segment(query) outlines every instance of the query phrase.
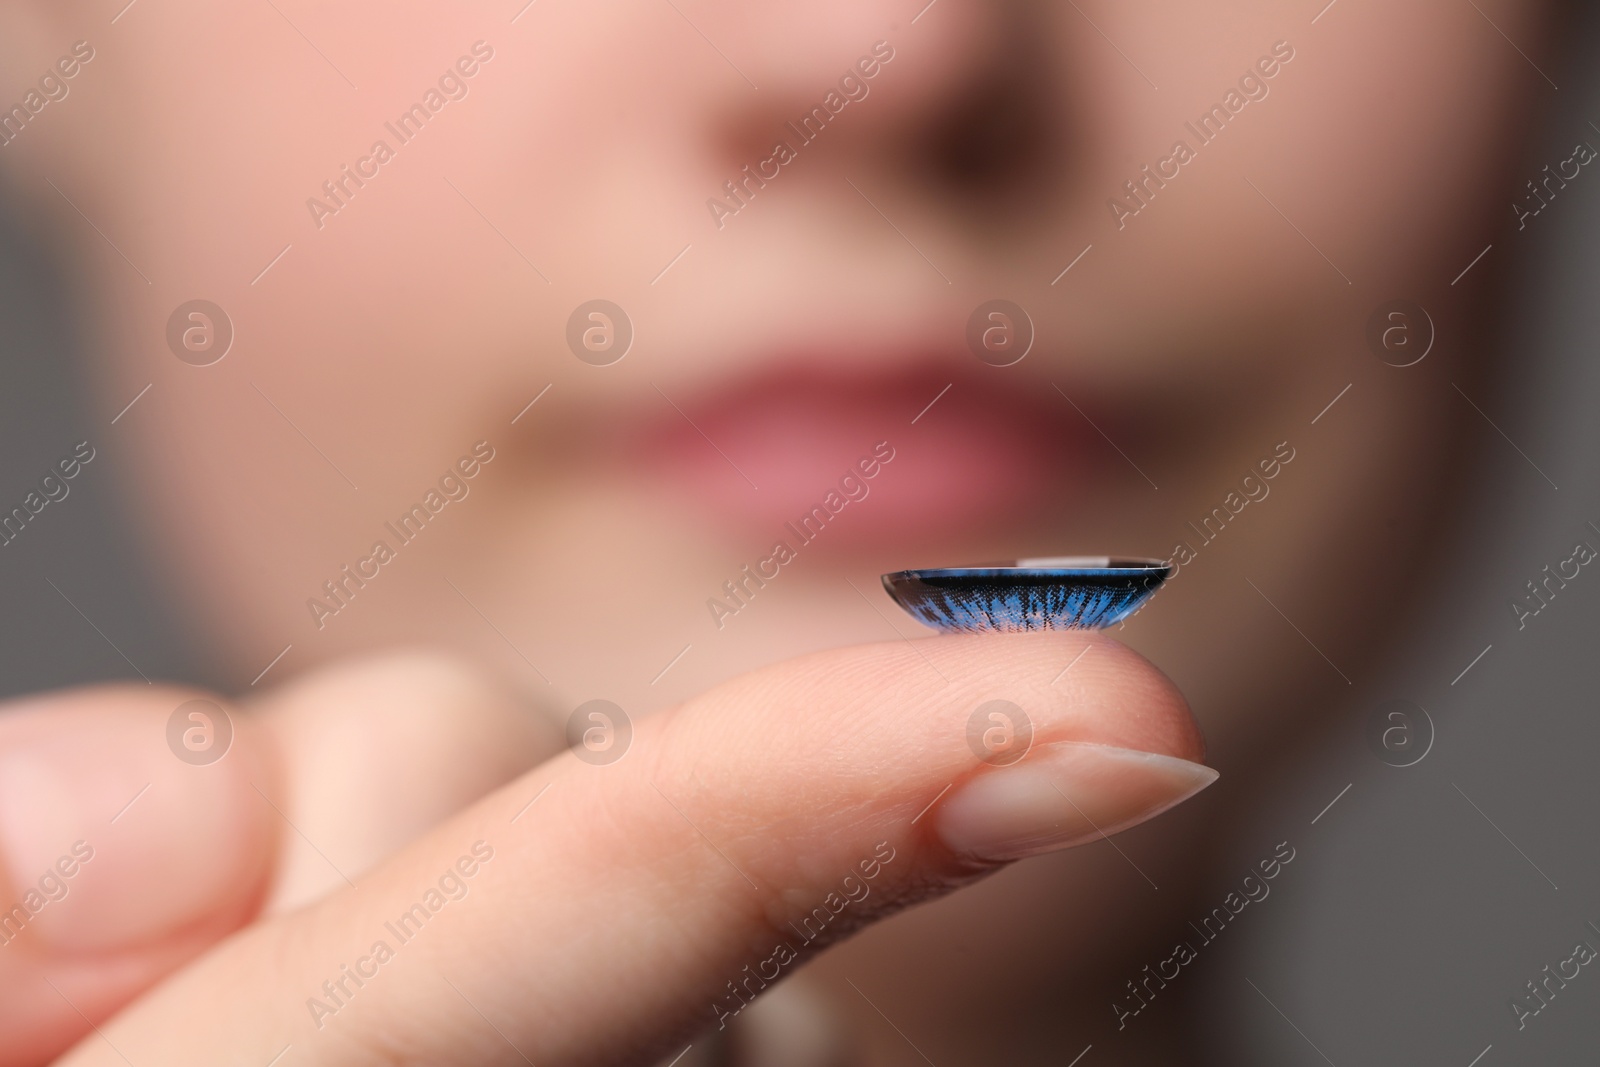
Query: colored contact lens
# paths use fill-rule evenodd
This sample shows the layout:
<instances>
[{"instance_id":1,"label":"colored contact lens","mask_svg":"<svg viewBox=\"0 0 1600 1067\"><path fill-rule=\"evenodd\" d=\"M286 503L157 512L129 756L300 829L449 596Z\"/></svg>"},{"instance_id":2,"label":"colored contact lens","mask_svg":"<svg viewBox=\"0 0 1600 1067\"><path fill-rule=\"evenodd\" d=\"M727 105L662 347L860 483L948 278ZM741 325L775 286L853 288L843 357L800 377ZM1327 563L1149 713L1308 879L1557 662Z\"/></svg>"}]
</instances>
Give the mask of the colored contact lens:
<instances>
[{"instance_id":1,"label":"colored contact lens","mask_svg":"<svg viewBox=\"0 0 1600 1067\"><path fill-rule=\"evenodd\" d=\"M1117 624L1138 609L1174 570L1168 562L1153 559L1099 557L1061 557L1018 560L1006 563L968 567L909 570L883 575L882 582L893 599L919 621L944 632L1025 632L1045 630L1099 628Z\"/></svg>"}]
</instances>

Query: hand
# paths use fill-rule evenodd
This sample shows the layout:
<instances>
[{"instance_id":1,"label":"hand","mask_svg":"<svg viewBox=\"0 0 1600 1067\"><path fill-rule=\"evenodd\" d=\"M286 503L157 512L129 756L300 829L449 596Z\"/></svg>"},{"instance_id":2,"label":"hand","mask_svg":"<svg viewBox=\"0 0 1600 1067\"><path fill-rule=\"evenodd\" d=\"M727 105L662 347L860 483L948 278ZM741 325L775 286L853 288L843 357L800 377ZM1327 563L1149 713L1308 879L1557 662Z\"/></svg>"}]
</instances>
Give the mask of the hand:
<instances>
[{"instance_id":1,"label":"hand","mask_svg":"<svg viewBox=\"0 0 1600 1067\"><path fill-rule=\"evenodd\" d=\"M209 696L227 709L234 735L219 761L183 763L168 746L168 721L176 707L207 694L156 686L99 686L13 700L0 717L0 1030L0 1067L46 1063L179 966L247 923L289 910L362 876L378 861L472 801L559 750L562 731L449 661L410 652L322 670L240 706ZM223 724L211 723L212 736L195 740L221 746Z\"/></svg>"},{"instance_id":2,"label":"hand","mask_svg":"<svg viewBox=\"0 0 1600 1067\"><path fill-rule=\"evenodd\" d=\"M1198 732L1180 695L1148 662L1104 636L1068 634L939 638L830 651L753 672L638 725L625 758L597 767L567 753L550 760L298 910L266 915L180 970L76 1046L65 1064L268 1062L289 1045L296 1062L638 1063L676 1050L738 1010L746 997L861 925L970 881L1020 856L1092 840L1152 816L1211 783ZM998 697L1024 707L1035 732L1027 757L1003 767L979 760L967 737L973 708ZM267 830L227 863L236 882L272 883L282 860ZM242 792L227 819L262 819ZM262 746L261 759L289 766L299 755Z\"/></svg>"}]
</instances>

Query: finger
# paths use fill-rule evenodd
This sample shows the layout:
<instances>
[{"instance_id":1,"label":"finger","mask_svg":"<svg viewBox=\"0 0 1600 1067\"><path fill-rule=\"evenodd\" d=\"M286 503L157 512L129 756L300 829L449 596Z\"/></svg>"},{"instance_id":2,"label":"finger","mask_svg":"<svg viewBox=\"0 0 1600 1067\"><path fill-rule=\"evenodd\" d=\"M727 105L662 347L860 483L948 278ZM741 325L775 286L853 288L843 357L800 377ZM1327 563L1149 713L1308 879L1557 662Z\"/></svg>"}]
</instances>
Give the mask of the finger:
<instances>
[{"instance_id":1,"label":"finger","mask_svg":"<svg viewBox=\"0 0 1600 1067\"><path fill-rule=\"evenodd\" d=\"M411 650L341 664L305 675L252 702L248 709L279 755L278 788L267 794L287 829L265 912L289 911L344 885L441 821L559 751L565 740L552 721L537 714L532 706L459 661L433 653Z\"/></svg>"},{"instance_id":2,"label":"finger","mask_svg":"<svg viewBox=\"0 0 1600 1067\"><path fill-rule=\"evenodd\" d=\"M1146 661L1107 638L1080 634L937 638L824 653L750 674L639 726L631 750L617 763L598 767L566 754L450 821L348 889L304 911L251 928L173 978L73 1051L68 1064L264 1062L292 1047L297 1063L459 1062L551 1064L645 1062L737 1012L746 1000L826 944L894 910L962 884L1018 856L1098 838L1170 806L1210 783L1199 735L1181 695ZM1032 725L1033 746L1021 760L985 762L968 737L974 710L998 698L1022 708Z\"/></svg>"},{"instance_id":3,"label":"finger","mask_svg":"<svg viewBox=\"0 0 1600 1067\"><path fill-rule=\"evenodd\" d=\"M461 665L439 656L409 652L326 668L262 696L242 711L218 697L165 687L100 687L30 698L0 719L0 910L0 1031L0 1067L42 1062L65 1048L140 992L262 912L287 909L346 883L447 816L539 762L559 745L555 730L521 703Z\"/></svg>"},{"instance_id":4,"label":"finger","mask_svg":"<svg viewBox=\"0 0 1600 1067\"><path fill-rule=\"evenodd\" d=\"M15 701L0 718L0 986L0 1066L43 1062L144 989L246 920L260 901L276 832L249 782L265 778L257 748L242 721L224 759L184 763L168 745L168 722L176 708L202 695L172 688L105 686ZM226 714L211 702L200 709L217 724Z\"/></svg>"}]
</instances>

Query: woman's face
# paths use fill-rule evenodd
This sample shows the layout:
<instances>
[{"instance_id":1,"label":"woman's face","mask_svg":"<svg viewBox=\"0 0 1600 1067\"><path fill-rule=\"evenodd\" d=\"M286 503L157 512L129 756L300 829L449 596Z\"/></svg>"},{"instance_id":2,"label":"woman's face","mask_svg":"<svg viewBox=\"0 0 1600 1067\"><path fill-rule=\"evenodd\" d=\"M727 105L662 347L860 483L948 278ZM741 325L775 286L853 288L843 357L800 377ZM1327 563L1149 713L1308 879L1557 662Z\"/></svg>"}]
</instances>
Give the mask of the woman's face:
<instances>
[{"instance_id":1,"label":"woman's face","mask_svg":"<svg viewBox=\"0 0 1600 1067\"><path fill-rule=\"evenodd\" d=\"M1427 301L1446 331L1452 278L1492 237L1485 196L1519 91L1539 78L1479 12L1440 0L1380 11L1351 4L1287 15L1280 4L1171 5L997 3L740 5L698 0L601 5L225 5L153 0L93 21L42 4L8 12L9 70L41 73L42 108L11 123L1 157L93 275L106 361L92 377L109 420L96 447L138 460L137 505L187 601L242 685L289 644L282 671L379 643L432 640L476 651L538 689L557 713L597 695L644 713L742 668L817 647L913 632L875 587L883 570L1022 556L1105 552L1177 558L1173 587L1126 634L1172 671L1213 726L1226 730L1264 684L1305 673L1320 689L1340 681L1272 605L1339 664L1360 646L1358 564L1397 565L1443 444L1451 345L1405 371L1380 363L1363 340L1369 313L1395 297ZM1539 39L1528 10L1507 8L1496 23L1512 39Z\"/></svg>"},{"instance_id":2,"label":"woman's face","mask_svg":"<svg viewBox=\"0 0 1600 1067\"><path fill-rule=\"evenodd\" d=\"M876 585L885 570L1040 555L1129 553L1176 559L1171 586L1120 634L1168 671L1188 695L1225 770L1242 742L1345 689L1378 631L1365 610L1418 550L1452 439L1470 292L1494 261L1451 281L1493 239L1518 110L1550 89L1507 39L1540 56L1544 33L1532 4L1422 0L1404 5L1236 3L835 2L749 5L713 0L435 4L141 0L119 12L37 2L0 9L1 104L16 99L0 167L87 277L103 360L89 373L105 422L93 446L137 473L125 489L199 634L240 689L366 648L413 641L449 645L525 683L555 722L597 696L644 715L744 669L815 648L915 634ZM1375 308L1400 298L1426 305L1441 338L1423 362L1400 369L1375 357L1364 337ZM991 955L1028 947L999 936Z\"/></svg>"},{"instance_id":3,"label":"woman's face","mask_svg":"<svg viewBox=\"0 0 1600 1067\"><path fill-rule=\"evenodd\" d=\"M644 713L752 665L814 648L915 632L877 590L880 571L1033 555L1106 553L1177 557L1179 577L1125 635L1173 673L1210 727L1225 731L1286 677L1342 685L1275 606L1338 664L1357 654L1366 567L1398 565L1439 458L1459 331L1422 364L1402 371L1378 362L1362 339L1372 309L1396 297L1426 301L1448 332L1452 276L1490 240L1486 193L1519 93L1543 82L1480 13L1447 0L1287 13L1281 4L832 3L744 5L704 0L610 4L213 4L150 0L94 20L41 3L6 11L7 70L51 74L46 101L0 155L92 277L105 361L91 376L107 419L140 396L93 444L138 464L132 498L202 633L242 686L287 645L280 672L379 643L437 641L497 662L563 712L597 695ZM1532 48L1540 38L1529 5L1498 5L1497 27Z\"/></svg>"}]
</instances>

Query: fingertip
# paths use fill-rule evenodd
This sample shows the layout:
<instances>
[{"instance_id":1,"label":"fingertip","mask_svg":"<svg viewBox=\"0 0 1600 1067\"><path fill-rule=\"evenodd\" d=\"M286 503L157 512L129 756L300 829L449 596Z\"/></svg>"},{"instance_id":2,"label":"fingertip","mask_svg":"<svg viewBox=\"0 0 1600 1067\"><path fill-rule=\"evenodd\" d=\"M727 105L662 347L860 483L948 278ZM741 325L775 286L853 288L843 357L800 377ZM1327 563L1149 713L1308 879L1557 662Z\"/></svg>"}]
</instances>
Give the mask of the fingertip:
<instances>
[{"instance_id":1,"label":"fingertip","mask_svg":"<svg viewBox=\"0 0 1600 1067\"><path fill-rule=\"evenodd\" d=\"M921 657L947 684L937 699L969 713L987 701L1002 700L1014 704L1024 717L1035 741L1081 740L1165 755L1193 762L1204 762L1205 744L1201 729L1179 687L1148 658L1104 631L1068 630L1018 634L940 635L914 642Z\"/></svg>"},{"instance_id":2,"label":"fingertip","mask_svg":"<svg viewBox=\"0 0 1600 1067\"><path fill-rule=\"evenodd\" d=\"M44 953L118 953L223 918L242 923L263 884L275 832L251 783L264 772L241 719L214 696L181 688L119 686L77 690L26 700L0 719L0 863L26 918L14 909L10 940L22 940Z\"/></svg>"}]
</instances>

